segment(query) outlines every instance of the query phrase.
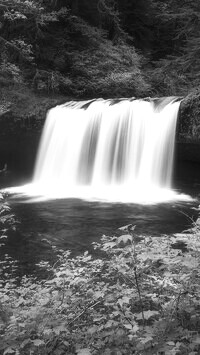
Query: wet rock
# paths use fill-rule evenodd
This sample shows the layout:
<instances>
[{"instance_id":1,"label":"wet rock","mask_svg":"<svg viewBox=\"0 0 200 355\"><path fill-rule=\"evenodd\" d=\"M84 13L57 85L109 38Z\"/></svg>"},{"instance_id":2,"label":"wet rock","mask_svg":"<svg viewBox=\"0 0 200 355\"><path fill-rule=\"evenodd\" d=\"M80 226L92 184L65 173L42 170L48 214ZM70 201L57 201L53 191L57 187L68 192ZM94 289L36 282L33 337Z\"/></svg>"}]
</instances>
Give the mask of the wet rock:
<instances>
[{"instance_id":1,"label":"wet rock","mask_svg":"<svg viewBox=\"0 0 200 355\"><path fill-rule=\"evenodd\" d=\"M196 162L200 163L200 89L194 91L187 96L183 99L180 106L177 129L177 136L176 140L177 144L177 152L179 159L184 160Z\"/></svg>"},{"instance_id":2,"label":"wet rock","mask_svg":"<svg viewBox=\"0 0 200 355\"><path fill-rule=\"evenodd\" d=\"M183 99L180 106L178 124L177 131L178 135L178 139L180 142L195 143L200 143L200 89L198 89L191 93Z\"/></svg>"}]
</instances>

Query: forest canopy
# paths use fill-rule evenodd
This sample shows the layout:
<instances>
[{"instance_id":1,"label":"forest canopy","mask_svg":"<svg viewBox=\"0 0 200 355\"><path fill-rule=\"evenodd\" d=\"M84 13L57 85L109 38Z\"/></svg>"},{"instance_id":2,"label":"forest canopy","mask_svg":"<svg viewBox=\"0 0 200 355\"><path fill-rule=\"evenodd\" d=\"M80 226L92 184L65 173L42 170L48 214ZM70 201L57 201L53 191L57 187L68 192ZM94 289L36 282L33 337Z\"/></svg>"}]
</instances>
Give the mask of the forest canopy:
<instances>
[{"instance_id":1,"label":"forest canopy","mask_svg":"<svg viewBox=\"0 0 200 355\"><path fill-rule=\"evenodd\" d=\"M167 2L159 0L93 0L1 0L0 5L0 79L1 95L8 88L12 90L30 90L36 93L47 95L63 95L74 98L132 96L142 97L156 95L186 95L190 90L198 87L200 78L199 58L200 28L199 24L200 12L200 3L196 0L192 1L171 0Z\"/></svg>"}]
</instances>

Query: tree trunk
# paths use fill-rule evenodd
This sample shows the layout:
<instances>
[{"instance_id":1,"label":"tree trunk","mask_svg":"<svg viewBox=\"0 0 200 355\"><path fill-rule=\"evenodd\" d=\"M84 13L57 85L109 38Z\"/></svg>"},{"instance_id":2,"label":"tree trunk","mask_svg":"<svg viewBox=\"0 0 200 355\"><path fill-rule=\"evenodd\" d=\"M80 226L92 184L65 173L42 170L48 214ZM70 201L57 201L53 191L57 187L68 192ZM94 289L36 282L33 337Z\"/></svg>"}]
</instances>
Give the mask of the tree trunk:
<instances>
[{"instance_id":1,"label":"tree trunk","mask_svg":"<svg viewBox=\"0 0 200 355\"><path fill-rule=\"evenodd\" d=\"M79 10L79 0L72 0L72 6L71 4L72 13L76 15L78 14Z\"/></svg>"}]
</instances>

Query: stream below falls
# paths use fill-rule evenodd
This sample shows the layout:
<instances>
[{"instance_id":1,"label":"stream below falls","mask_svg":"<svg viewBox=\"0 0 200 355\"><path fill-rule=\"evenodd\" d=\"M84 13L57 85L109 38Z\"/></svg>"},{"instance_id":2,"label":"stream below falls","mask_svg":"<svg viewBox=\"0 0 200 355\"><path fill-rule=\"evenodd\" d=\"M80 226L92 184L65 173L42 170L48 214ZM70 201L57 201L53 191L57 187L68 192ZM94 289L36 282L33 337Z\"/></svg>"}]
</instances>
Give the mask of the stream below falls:
<instances>
[{"instance_id":1,"label":"stream below falls","mask_svg":"<svg viewBox=\"0 0 200 355\"><path fill-rule=\"evenodd\" d=\"M21 183L15 174L1 176L0 187L16 186L9 190L9 201L13 211L19 221L16 231L9 232L4 246L1 246L1 256L3 260L16 260L20 275L29 274L39 275L39 269L36 264L42 260L54 263L56 259L55 247L66 250L70 249L74 255L86 250L92 251L91 243L99 240L103 234L114 235L119 227L128 224L136 225L135 233L154 236L174 234L190 228L193 220L197 218L200 188L200 170L198 164L179 162L175 155L176 127L180 102L180 98L171 97L156 99L131 99L107 100L99 99L83 101L72 101L54 108L48 112L40 141L32 179L25 179L23 173ZM7 160L4 168L7 170ZM34 163L30 160L30 165Z\"/></svg>"},{"instance_id":2,"label":"stream below falls","mask_svg":"<svg viewBox=\"0 0 200 355\"><path fill-rule=\"evenodd\" d=\"M19 222L16 232L9 233L8 237L4 245L1 249L1 259L3 260L6 255L17 261L17 273L21 276L25 274L39 276L40 270L36 264L42 260L46 261L55 262L56 258L52 245L64 250L71 249L72 255L76 255L86 250L92 251L92 242L99 241L103 234L112 235L117 233L117 228L130 223L136 225L135 233L154 236L163 235L168 235L181 232L191 227L191 218L196 219L198 214L195 208L199 206L200 178L199 165L190 163L180 163L175 172L174 181L173 185L178 192L190 195L193 199L190 201L174 202L148 205L144 205L129 203L112 203L93 201L86 201L79 199L61 199L35 202L30 199L16 195L10 196L9 203ZM15 177L11 176L9 183L8 179L1 178L0 183L2 187L14 184Z\"/></svg>"}]
</instances>

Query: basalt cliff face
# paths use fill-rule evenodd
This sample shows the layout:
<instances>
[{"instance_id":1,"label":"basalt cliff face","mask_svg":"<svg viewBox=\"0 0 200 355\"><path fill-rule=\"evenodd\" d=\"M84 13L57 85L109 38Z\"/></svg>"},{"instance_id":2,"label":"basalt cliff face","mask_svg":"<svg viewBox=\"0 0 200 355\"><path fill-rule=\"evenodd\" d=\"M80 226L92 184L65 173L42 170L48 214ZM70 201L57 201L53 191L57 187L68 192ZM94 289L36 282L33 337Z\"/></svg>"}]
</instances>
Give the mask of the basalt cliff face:
<instances>
[{"instance_id":1,"label":"basalt cliff face","mask_svg":"<svg viewBox=\"0 0 200 355\"><path fill-rule=\"evenodd\" d=\"M39 97L33 95L27 98L22 96L15 102L8 102L5 100L0 100L0 136L11 133L21 133L27 131L41 131L45 120L47 111L51 108L75 98L62 96L47 96ZM200 89L199 89L185 97L181 102L180 106L177 133L177 141L185 143L196 143L200 142Z\"/></svg>"},{"instance_id":2,"label":"basalt cliff face","mask_svg":"<svg viewBox=\"0 0 200 355\"><path fill-rule=\"evenodd\" d=\"M197 90L185 97L182 101L180 105L178 121L176 142L177 146L177 155L179 159L184 160L196 162L200 163L200 90Z\"/></svg>"},{"instance_id":3,"label":"basalt cliff face","mask_svg":"<svg viewBox=\"0 0 200 355\"><path fill-rule=\"evenodd\" d=\"M32 174L38 146L47 111L51 108L64 102L66 98L60 96L48 97L38 97L29 93L27 94L18 93L18 95L8 96L5 98L0 97L0 171L6 163L10 170L27 172L28 174Z\"/></svg>"},{"instance_id":4,"label":"basalt cliff face","mask_svg":"<svg viewBox=\"0 0 200 355\"><path fill-rule=\"evenodd\" d=\"M30 171L34 164L35 159L43 125L46 117L46 114L49 109L72 99L61 96L44 97L30 96L27 101L27 96L21 95L18 101L9 103L5 100L0 102L0 170L6 162L11 169L17 169L24 170L24 167ZM176 141L176 159L181 160L190 161L200 163L200 89L190 94L183 99L180 106L177 128Z\"/></svg>"}]
</instances>

